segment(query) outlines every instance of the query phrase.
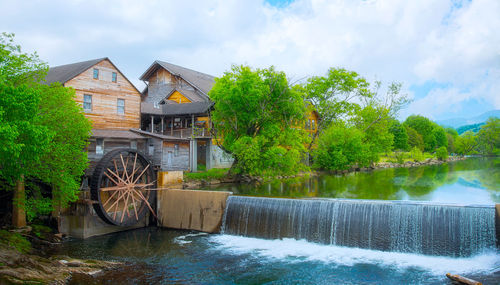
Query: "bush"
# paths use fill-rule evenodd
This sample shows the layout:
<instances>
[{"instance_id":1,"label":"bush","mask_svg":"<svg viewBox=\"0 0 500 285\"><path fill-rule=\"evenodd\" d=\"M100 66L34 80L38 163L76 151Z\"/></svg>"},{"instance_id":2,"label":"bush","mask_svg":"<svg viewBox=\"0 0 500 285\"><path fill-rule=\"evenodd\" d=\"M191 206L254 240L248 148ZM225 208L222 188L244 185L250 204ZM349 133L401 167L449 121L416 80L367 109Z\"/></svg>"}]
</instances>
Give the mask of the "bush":
<instances>
[{"instance_id":1,"label":"bush","mask_svg":"<svg viewBox=\"0 0 500 285\"><path fill-rule=\"evenodd\" d=\"M410 157L416 162L425 160L424 159L424 155L421 150L417 147L415 145L410 152Z\"/></svg>"},{"instance_id":2,"label":"bush","mask_svg":"<svg viewBox=\"0 0 500 285\"><path fill-rule=\"evenodd\" d=\"M448 155L447 148L443 146L441 147L436 150L436 156L438 159L443 161L447 159L448 157Z\"/></svg>"},{"instance_id":3,"label":"bush","mask_svg":"<svg viewBox=\"0 0 500 285\"><path fill-rule=\"evenodd\" d=\"M342 123L338 123L328 128L325 132L320 135L318 142L318 147L314 154L315 166L327 170L342 170L350 168L356 164L359 166L368 166L374 158L370 150L370 145L364 144L363 141L363 132L355 128L346 126Z\"/></svg>"},{"instance_id":4,"label":"bush","mask_svg":"<svg viewBox=\"0 0 500 285\"><path fill-rule=\"evenodd\" d=\"M198 172L190 173L188 172L184 173L185 178L188 179L196 180L207 179L220 179L226 176L228 171L228 169L218 169L214 168L204 172Z\"/></svg>"}]
</instances>

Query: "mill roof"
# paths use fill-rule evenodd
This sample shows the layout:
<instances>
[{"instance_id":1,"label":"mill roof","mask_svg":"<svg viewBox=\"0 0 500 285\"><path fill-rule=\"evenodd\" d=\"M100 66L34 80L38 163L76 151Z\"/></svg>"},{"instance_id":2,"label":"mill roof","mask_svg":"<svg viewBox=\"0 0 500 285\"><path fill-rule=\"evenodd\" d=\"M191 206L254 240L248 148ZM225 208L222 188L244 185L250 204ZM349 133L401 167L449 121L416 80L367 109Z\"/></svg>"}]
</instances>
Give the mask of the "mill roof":
<instances>
[{"instance_id":1,"label":"mill roof","mask_svg":"<svg viewBox=\"0 0 500 285\"><path fill-rule=\"evenodd\" d=\"M209 109L213 106L213 102L198 102L178 104L167 104L159 105L156 107L151 103L146 103L142 102L141 105L141 113L144 114L167 115L179 115L200 114L207 113Z\"/></svg>"},{"instance_id":2,"label":"mill roof","mask_svg":"<svg viewBox=\"0 0 500 285\"><path fill-rule=\"evenodd\" d=\"M45 79L45 81L49 84L56 82L63 84L72 79L93 66L104 60L108 59L107 57L103 58L96 59L80 62L69 64L52 67L49 70Z\"/></svg>"},{"instance_id":3,"label":"mill roof","mask_svg":"<svg viewBox=\"0 0 500 285\"><path fill-rule=\"evenodd\" d=\"M158 67L162 67L174 75L181 77L183 79L203 93L206 96L213 86L215 82L215 77L211 75L200 72L167 62L156 60L143 74L140 78L140 80L147 81L152 74L156 71Z\"/></svg>"}]
</instances>

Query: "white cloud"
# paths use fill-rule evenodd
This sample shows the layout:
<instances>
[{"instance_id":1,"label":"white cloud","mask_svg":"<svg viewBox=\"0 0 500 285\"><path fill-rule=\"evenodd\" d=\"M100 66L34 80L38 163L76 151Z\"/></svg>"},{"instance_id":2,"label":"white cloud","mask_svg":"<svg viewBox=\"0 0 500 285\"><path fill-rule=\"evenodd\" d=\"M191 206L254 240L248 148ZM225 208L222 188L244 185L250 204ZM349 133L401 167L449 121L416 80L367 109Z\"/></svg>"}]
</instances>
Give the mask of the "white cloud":
<instances>
[{"instance_id":1,"label":"white cloud","mask_svg":"<svg viewBox=\"0 0 500 285\"><path fill-rule=\"evenodd\" d=\"M429 81L438 83L441 89L432 90L423 99L421 94L415 94L415 101L405 113L420 112L437 118L446 111L446 103L451 102L466 113L467 107L463 104L468 100L480 100L499 109L498 94L500 67L500 6L499 0L447 1L422 0L418 1L344 1L298 0L283 8L277 8L260 1L117 1L1 1L0 10L6 11L0 21L0 30L16 32L19 41L26 49L39 51L40 56L53 65L106 56L110 56L132 81L140 86L138 78L154 59L161 59L219 76L233 64L245 63L259 68L274 65L296 79L306 76L324 74L329 67L340 66L354 70L371 79L376 78L386 82L401 81L406 87L417 86Z\"/></svg>"}]
</instances>

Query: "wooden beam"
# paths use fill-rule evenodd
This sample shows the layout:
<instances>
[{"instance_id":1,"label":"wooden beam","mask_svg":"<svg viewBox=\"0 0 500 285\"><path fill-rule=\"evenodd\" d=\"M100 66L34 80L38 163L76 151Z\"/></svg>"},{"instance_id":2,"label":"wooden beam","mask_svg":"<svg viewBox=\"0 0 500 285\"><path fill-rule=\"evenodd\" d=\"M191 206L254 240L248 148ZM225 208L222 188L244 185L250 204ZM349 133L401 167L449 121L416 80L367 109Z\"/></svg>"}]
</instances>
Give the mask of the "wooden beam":
<instances>
[{"instance_id":1,"label":"wooden beam","mask_svg":"<svg viewBox=\"0 0 500 285\"><path fill-rule=\"evenodd\" d=\"M459 284L477 285L482 285L482 283L465 277L458 275L453 275L449 273L447 273L446 276L450 279L454 281L459 282Z\"/></svg>"}]
</instances>

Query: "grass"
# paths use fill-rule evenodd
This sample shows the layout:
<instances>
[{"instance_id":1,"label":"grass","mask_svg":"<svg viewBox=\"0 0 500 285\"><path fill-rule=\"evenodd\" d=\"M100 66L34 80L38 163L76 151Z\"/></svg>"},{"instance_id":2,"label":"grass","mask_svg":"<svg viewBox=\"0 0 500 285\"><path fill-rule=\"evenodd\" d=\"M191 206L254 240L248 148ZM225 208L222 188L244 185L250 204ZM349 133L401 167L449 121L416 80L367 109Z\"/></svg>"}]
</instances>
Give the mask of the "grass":
<instances>
[{"instance_id":1,"label":"grass","mask_svg":"<svg viewBox=\"0 0 500 285\"><path fill-rule=\"evenodd\" d=\"M21 234L7 231L5 230L0 230L0 245L11 247L18 251L22 253L28 253L31 249L31 243L24 237Z\"/></svg>"},{"instance_id":2,"label":"grass","mask_svg":"<svg viewBox=\"0 0 500 285\"><path fill-rule=\"evenodd\" d=\"M400 163L401 164L407 162L414 162L416 161L421 162L426 160L427 159L431 158L435 158L435 155L426 152L422 153L420 158L416 159L412 157L411 152L390 152L380 157L380 162Z\"/></svg>"},{"instance_id":3,"label":"grass","mask_svg":"<svg viewBox=\"0 0 500 285\"><path fill-rule=\"evenodd\" d=\"M184 177L187 179L196 180L202 180L219 179L223 178L226 176L229 169L227 168L222 169L218 169L214 168L207 171L200 171L192 173L186 172L188 173L184 173Z\"/></svg>"}]
</instances>

